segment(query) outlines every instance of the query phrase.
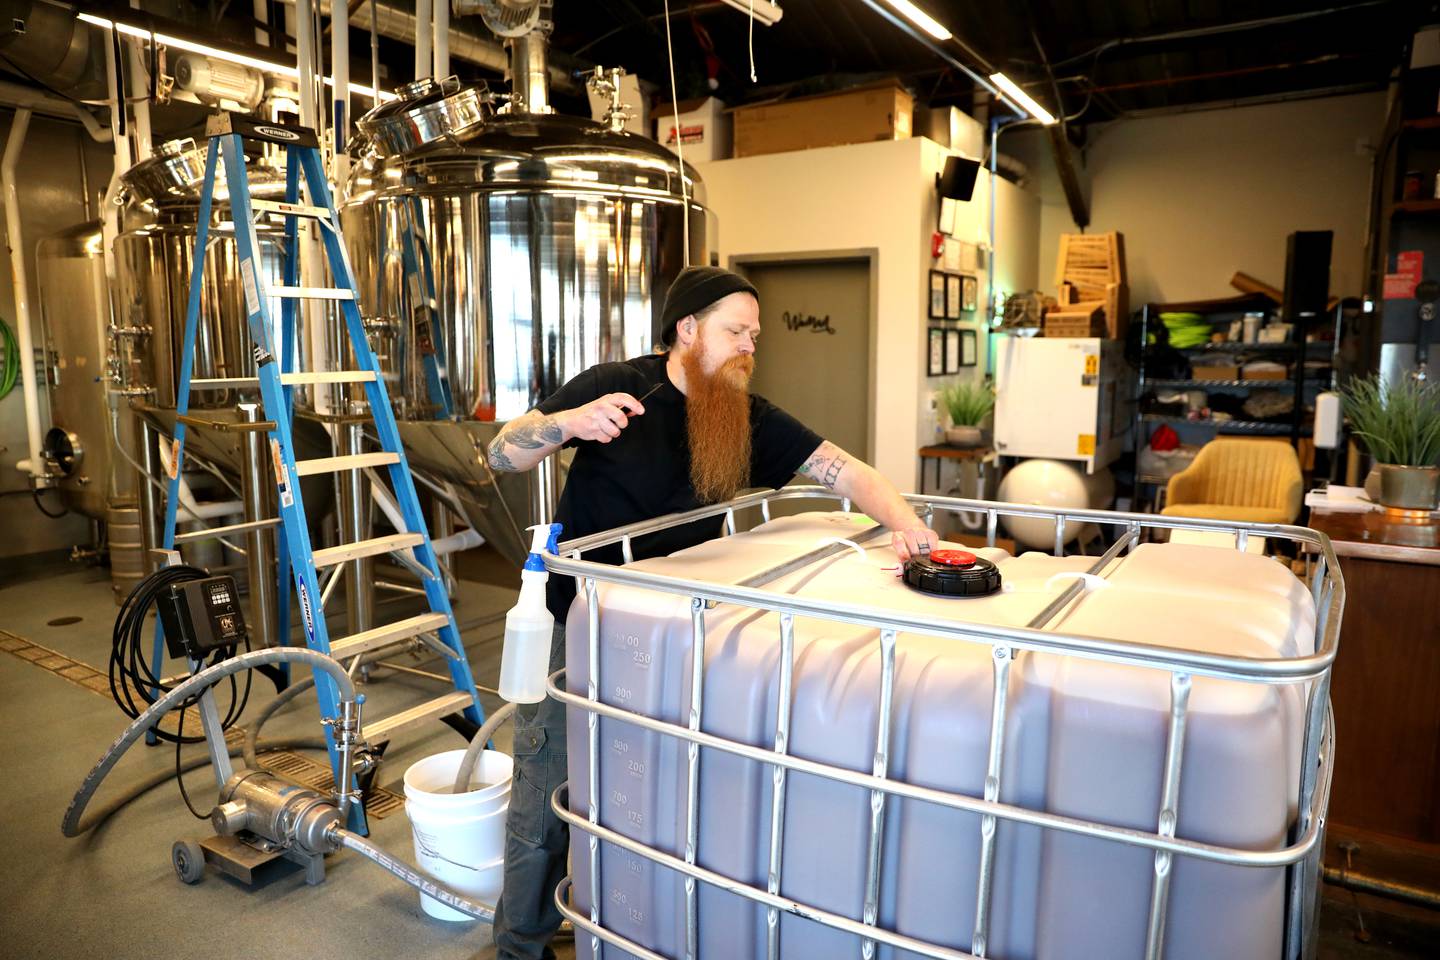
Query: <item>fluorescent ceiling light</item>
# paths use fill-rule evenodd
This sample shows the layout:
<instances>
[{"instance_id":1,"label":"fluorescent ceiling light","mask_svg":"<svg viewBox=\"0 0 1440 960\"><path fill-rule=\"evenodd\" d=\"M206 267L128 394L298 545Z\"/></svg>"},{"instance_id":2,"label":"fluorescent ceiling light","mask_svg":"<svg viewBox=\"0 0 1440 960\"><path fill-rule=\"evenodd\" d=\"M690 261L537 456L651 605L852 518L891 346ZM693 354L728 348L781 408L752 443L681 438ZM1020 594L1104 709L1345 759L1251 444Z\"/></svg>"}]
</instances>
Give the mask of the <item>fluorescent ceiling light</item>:
<instances>
[{"instance_id":1,"label":"fluorescent ceiling light","mask_svg":"<svg viewBox=\"0 0 1440 960\"><path fill-rule=\"evenodd\" d=\"M1022 107L1043 124L1050 125L1056 123L1056 118L1046 110L1009 78L1002 73L996 73L989 76L990 81L995 84L1010 98L1017 104Z\"/></svg>"},{"instance_id":2,"label":"fluorescent ceiling light","mask_svg":"<svg viewBox=\"0 0 1440 960\"><path fill-rule=\"evenodd\" d=\"M951 32L909 0L883 0L890 6L938 40L949 40L953 36Z\"/></svg>"},{"instance_id":3,"label":"fluorescent ceiling light","mask_svg":"<svg viewBox=\"0 0 1440 960\"><path fill-rule=\"evenodd\" d=\"M766 26L772 26L783 17L783 9L773 0L722 0L727 4L751 16L757 21Z\"/></svg>"},{"instance_id":4,"label":"fluorescent ceiling light","mask_svg":"<svg viewBox=\"0 0 1440 960\"><path fill-rule=\"evenodd\" d=\"M285 76L299 80L298 67L284 65L198 43L186 39L86 13L78 13L77 19L103 29L112 29L121 34L144 40L153 40L168 47L247 67L265 73ZM351 83L349 87L350 94L375 99L376 93L374 88ZM381 91L378 99L385 101L396 99L395 95ZM323 77L325 84L333 86L333 77Z\"/></svg>"}]
</instances>

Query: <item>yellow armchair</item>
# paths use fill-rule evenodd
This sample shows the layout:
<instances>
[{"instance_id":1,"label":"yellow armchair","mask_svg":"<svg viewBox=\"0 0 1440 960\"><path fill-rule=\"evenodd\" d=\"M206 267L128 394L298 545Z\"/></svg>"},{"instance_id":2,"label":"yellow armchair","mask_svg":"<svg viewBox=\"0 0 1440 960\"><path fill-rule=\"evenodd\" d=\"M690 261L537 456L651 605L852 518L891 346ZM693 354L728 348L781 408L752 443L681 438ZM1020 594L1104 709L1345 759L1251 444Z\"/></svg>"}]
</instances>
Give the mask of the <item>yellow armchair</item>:
<instances>
[{"instance_id":1,"label":"yellow armchair","mask_svg":"<svg viewBox=\"0 0 1440 960\"><path fill-rule=\"evenodd\" d=\"M1167 504L1162 511L1163 515L1257 523L1294 523L1299 515L1303 494L1303 477L1298 458L1293 448L1284 441L1220 437L1205 445L1190 466L1170 479L1167 488Z\"/></svg>"}]
</instances>

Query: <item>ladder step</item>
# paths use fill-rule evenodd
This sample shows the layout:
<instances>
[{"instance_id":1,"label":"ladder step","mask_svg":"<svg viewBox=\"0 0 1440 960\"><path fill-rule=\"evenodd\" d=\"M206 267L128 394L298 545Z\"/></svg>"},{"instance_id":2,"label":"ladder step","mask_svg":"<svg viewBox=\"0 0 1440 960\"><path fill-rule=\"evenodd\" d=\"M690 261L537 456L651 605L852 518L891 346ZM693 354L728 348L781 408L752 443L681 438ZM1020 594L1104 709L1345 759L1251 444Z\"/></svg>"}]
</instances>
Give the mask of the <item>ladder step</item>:
<instances>
[{"instance_id":1,"label":"ladder step","mask_svg":"<svg viewBox=\"0 0 1440 960\"><path fill-rule=\"evenodd\" d=\"M269 287L268 294L274 297L304 299L334 300L339 301L355 299L354 290L346 288L307 287L277 286Z\"/></svg>"},{"instance_id":2,"label":"ladder step","mask_svg":"<svg viewBox=\"0 0 1440 960\"><path fill-rule=\"evenodd\" d=\"M330 212L327 208L286 202L258 199L252 199L251 206L255 212L267 212L321 219L330 219Z\"/></svg>"},{"instance_id":3,"label":"ladder step","mask_svg":"<svg viewBox=\"0 0 1440 960\"><path fill-rule=\"evenodd\" d=\"M281 384L289 386L300 385L373 382L376 378L375 372L366 370L326 371L285 373L281 374ZM253 388L258 386L258 377L241 377L239 378L196 378L191 380L191 389L198 391L214 390L219 391L236 389Z\"/></svg>"},{"instance_id":4,"label":"ladder step","mask_svg":"<svg viewBox=\"0 0 1440 960\"><path fill-rule=\"evenodd\" d=\"M370 370L339 370L335 371L308 371L281 374L281 384L288 385L354 383L373 382L376 378L375 372Z\"/></svg>"},{"instance_id":5,"label":"ladder step","mask_svg":"<svg viewBox=\"0 0 1440 960\"><path fill-rule=\"evenodd\" d=\"M427 613L338 639L331 644L330 655L336 659L343 660L425 633L440 630L449 624L449 618L443 613Z\"/></svg>"},{"instance_id":6,"label":"ladder step","mask_svg":"<svg viewBox=\"0 0 1440 960\"><path fill-rule=\"evenodd\" d=\"M174 538L175 543L203 540L278 526L281 522L280 518L271 518L254 521L244 522L226 526L211 528L185 533L176 534Z\"/></svg>"},{"instance_id":7,"label":"ladder step","mask_svg":"<svg viewBox=\"0 0 1440 960\"><path fill-rule=\"evenodd\" d=\"M471 694L464 692L453 692L436 699L423 703L399 713L383 718L372 723L364 723L362 733L367 740L374 741L387 739L400 729L458 712L471 706L474 702Z\"/></svg>"},{"instance_id":8,"label":"ladder step","mask_svg":"<svg viewBox=\"0 0 1440 960\"><path fill-rule=\"evenodd\" d=\"M369 453L302 460L296 462L296 472L298 476L305 476L396 464L400 461L399 454L386 452Z\"/></svg>"},{"instance_id":9,"label":"ladder step","mask_svg":"<svg viewBox=\"0 0 1440 960\"><path fill-rule=\"evenodd\" d=\"M353 560L392 552L420 545L425 541L423 535L416 533L397 533L373 539L321 549L314 552L313 559L317 569L331 566Z\"/></svg>"}]
</instances>

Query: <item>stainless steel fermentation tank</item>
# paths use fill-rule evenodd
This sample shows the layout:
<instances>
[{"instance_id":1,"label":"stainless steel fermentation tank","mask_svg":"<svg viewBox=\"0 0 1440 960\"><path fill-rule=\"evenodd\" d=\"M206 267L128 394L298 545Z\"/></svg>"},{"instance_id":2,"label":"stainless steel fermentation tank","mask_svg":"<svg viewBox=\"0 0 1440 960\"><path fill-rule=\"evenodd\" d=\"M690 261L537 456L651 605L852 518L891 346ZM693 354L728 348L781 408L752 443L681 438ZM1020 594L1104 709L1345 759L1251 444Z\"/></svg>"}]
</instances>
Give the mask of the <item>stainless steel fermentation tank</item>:
<instances>
[{"instance_id":1,"label":"stainless steel fermentation tank","mask_svg":"<svg viewBox=\"0 0 1440 960\"><path fill-rule=\"evenodd\" d=\"M173 437L177 419L176 394L182 360L186 311L208 146L185 140L172 142L122 175L125 207L121 233L114 239L115 266L113 360L115 384L143 423L135 448L145 473L163 480L159 438ZM235 240L220 163L205 264L192 376L198 380L255 377ZM248 475L258 472L246 433L233 427L252 416L259 399L258 384L190 394L186 453L212 466L230 488L223 498L243 499L246 489L264 501L247 505L249 510L268 517L269 485L250 482ZM283 278L282 227L262 222L257 227L262 272L273 286ZM297 415L294 432L297 457L327 456L331 451L330 439L321 423ZM138 487L143 540L147 548L158 545L163 497L151 483ZM261 159L246 163L250 190L258 197L280 197L284 189L283 173ZM323 476L301 480L312 517L323 517L333 501L333 487ZM270 553L266 542L250 563L252 579L269 566ZM279 301L271 298L271 316L279 318Z\"/></svg>"},{"instance_id":2,"label":"stainless steel fermentation tank","mask_svg":"<svg viewBox=\"0 0 1440 960\"><path fill-rule=\"evenodd\" d=\"M105 520L112 500L134 500L133 475L113 462L115 442L108 397L106 330L109 319L108 289L103 267L101 227L99 221L80 224L41 240L36 246L39 304L44 324L51 427L45 435L44 454L49 469L70 508L96 519ZM123 442L132 430L127 415L118 426Z\"/></svg>"},{"instance_id":3,"label":"stainless steel fermentation tank","mask_svg":"<svg viewBox=\"0 0 1440 960\"><path fill-rule=\"evenodd\" d=\"M533 504L530 477L494 474L485 463L484 448L504 422L525 412L571 378L597 363L643 355L657 342L664 292L685 263L686 199L689 203L690 262L705 262L705 217L702 188L692 168L683 172L674 154L650 140L595 121L545 112L508 114L484 88L420 81L358 122L363 135L341 218L371 336L391 378L391 395L412 467L457 486L469 521L502 553L517 559L528 549L523 527L544 516L545 505Z\"/></svg>"},{"instance_id":4,"label":"stainless steel fermentation tank","mask_svg":"<svg viewBox=\"0 0 1440 960\"><path fill-rule=\"evenodd\" d=\"M173 436L186 313L207 147L188 140L167 144L153 157L138 164L122 175L126 205L122 232L114 241L116 269L114 350L117 382L137 411L156 431ZM255 377L233 228L230 222L221 164L205 266L192 376L198 379ZM233 476L239 476L242 446L237 432L196 428L187 433L186 450ZM189 405L191 413L213 422L234 422L241 418L236 405L259 400L258 385L193 393ZM272 285L282 283L281 227L263 223L257 226L262 271ZM283 173L261 161L246 164L252 195L276 198L284 193ZM297 423L297 443L312 451L329 450L329 440L318 423ZM271 317L279 318L279 301L271 298Z\"/></svg>"}]
</instances>

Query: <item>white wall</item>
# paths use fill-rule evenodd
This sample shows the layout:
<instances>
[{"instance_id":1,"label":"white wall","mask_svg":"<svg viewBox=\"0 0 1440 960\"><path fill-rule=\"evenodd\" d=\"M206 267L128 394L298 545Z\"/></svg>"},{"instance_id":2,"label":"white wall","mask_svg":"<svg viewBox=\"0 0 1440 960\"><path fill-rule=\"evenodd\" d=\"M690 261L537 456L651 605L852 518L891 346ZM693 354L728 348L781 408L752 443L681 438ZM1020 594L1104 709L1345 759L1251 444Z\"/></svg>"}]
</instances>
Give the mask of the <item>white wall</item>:
<instances>
[{"instance_id":1,"label":"white wall","mask_svg":"<svg viewBox=\"0 0 1440 960\"><path fill-rule=\"evenodd\" d=\"M19 202L26 250L33 337L37 350L44 344L38 279L35 258L36 244L43 238L88 219L82 200L82 153L85 159L86 185L91 196L90 217L98 216L96 194L105 191L111 168L109 147L94 143L77 124L34 116L18 166ZM59 521L46 518L36 508L30 496L28 476L15 469L15 462L29 457L21 386L18 378L13 392L0 401L0 529L6 532L0 540L0 557L22 555L64 548L90 540L87 518L74 512ZM13 331L16 327L11 271L0 267L0 310ZM58 511L63 500L54 493L42 494L47 509ZM8 139L13 112L6 111L1 122L0 137ZM49 427L48 412L42 411L42 432Z\"/></svg>"},{"instance_id":2,"label":"white wall","mask_svg":"<svg viewBox=\"0 0 1440 960\"><path fill-rule=\"evenodd\" d=\"M918 475L917 447L935 439L928 397L944 380L925 376L930 239L936 220L934 180L950 151L931 141L911 138L697 164L706 187L706 202L719 221L715 249L723 266L733 257L865 249L877 249L878 327L872 358L871 463L902 490L915 489ZM1005 226L1001 250L1017 250L1006 276L1032 286L1039 202L1002 180L997 221ZM982 176L971 202L959 205L954 236L974 242L988 237L988 178ZM983 356L971 376L983 376L986 360ZM987 278L979 277L983 301Z\"/></svg>"},{"instance_id":3,"label":"white wall","mask_svg":"<svg viewBox=\"0 0 1440 960\"><path fill-rule=\"evenodd\" d=\"M1243 271L1277 287L1283 287L1286 235L1297 230L1334 230L1331 294L1359 294L1372 162L1369 145L1378 144L1384 121L1385 93L1377 93L1121 121L1093 129L1082 159L1081 176L1090 198L1091 222L1086 232L1122 231L1125 235L1131 305L1234 295L1228 282L1234 271ZM1062 193L1045 133L1028 130L1001 134L1001 150L1029 163L1042 203L1039 250L1040 288L1052 293L1059 234L1077 231Z\"/></svg>"}]
</instances>

